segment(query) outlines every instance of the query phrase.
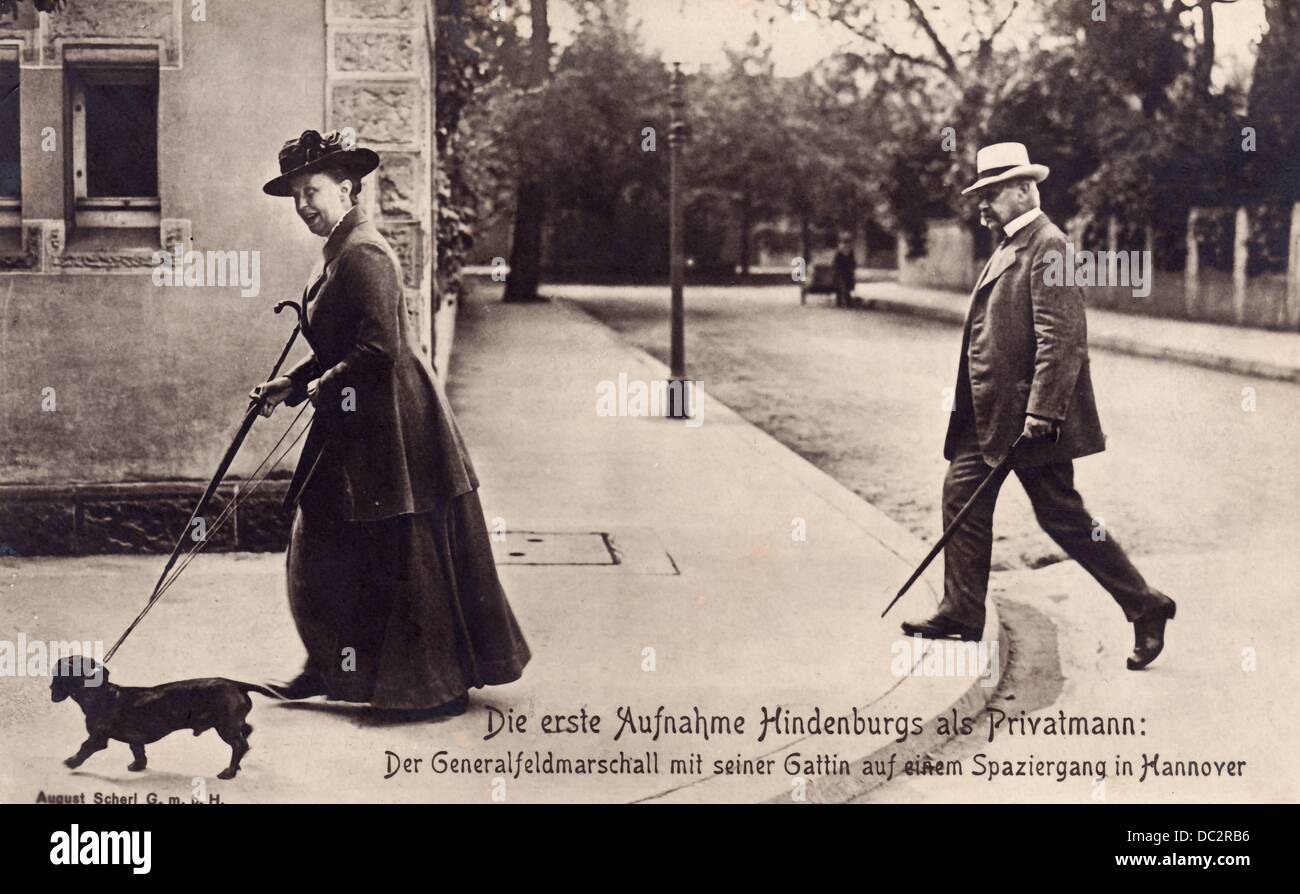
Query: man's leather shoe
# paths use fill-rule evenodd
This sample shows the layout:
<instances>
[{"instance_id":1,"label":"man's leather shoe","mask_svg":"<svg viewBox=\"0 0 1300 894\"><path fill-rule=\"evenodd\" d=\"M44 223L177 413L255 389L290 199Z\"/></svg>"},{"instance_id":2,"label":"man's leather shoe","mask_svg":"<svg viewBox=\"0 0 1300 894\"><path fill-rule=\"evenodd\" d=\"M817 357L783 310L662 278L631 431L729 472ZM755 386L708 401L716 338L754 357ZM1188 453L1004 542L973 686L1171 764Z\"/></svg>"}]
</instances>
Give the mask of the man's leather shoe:
<instances>
[{"instance_id":1,"label":"man's leather shoe","mask_svg":"<svg viewBox=\"0 0 1300 894\"><path fill-rule=\"evenodd\" d=\"M909 636L918 635L930 639L959 639L965 641L979 641L982 634L982 629L969 626L953 620L941 614L937 614L929 619L918 621L906 621L902 623L902 631Z\"/></svg>"},{"instance_id":2,"label":"man's leather shoe","mask_svg":"<svg viewBox=\"0 0 1300 894\"><path fill-rule=\"evenodd\" d=\"M1161 606L1134 621L1135 636L1134 654L1127 659L1128 670L1141 670L1153 662L1163 649L1166 622L1174 618L1177 604L1171 599L1167 605Z\"/></svg>"},{"instance_id":3,"label":"man's leather shoe","mask_svg":"<svg viewBox=\"0 0 1300 894\"><path fill-rule=\"evenodd\" d=\"M267 684L267 687L287 700L299 700L327 694L327 690L322 679L316 674L304 671L288 683L277 682Z\"/></svg>"}]
</instances>

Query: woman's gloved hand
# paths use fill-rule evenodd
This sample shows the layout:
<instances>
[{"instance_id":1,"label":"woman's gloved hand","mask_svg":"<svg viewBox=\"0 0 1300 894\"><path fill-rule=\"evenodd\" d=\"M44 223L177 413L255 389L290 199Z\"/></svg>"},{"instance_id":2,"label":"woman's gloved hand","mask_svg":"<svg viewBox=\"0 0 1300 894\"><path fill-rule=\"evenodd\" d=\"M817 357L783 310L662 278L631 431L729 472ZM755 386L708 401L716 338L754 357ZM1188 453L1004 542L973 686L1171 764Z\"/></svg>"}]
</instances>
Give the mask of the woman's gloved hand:
<instances>
[{"instance_id":1,"label":"woman's gloved hand","mask_svg":"<svg viewBox=\"0 0 1300 894\"><path fill-rule=\"evenodd\" d=\"M270 417L277 406L285 401L291 394L293 390L293 383L288 377L280 377L279 378L262 383L254 387L249 395L250 399L260 402L259 412L264 417Z\"/></svg>"}]
</instances>

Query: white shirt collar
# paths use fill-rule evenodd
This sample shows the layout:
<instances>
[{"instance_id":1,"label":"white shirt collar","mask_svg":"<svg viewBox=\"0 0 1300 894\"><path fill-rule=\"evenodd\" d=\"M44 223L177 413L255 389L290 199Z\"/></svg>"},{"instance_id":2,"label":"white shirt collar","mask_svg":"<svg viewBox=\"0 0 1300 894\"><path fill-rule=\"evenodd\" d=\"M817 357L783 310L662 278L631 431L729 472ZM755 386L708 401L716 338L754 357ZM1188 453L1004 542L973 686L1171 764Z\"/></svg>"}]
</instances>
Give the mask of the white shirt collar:
<instances>
[{"instance_id":1,"label":"white shirt collar","mask_svg":"<svg viewBox=\"0 0 1300 894\"><path fill-rule=\"evenodd\" d=\"M359 206L355 204L342 215L339 218L332 227L330 232L326 238L327 241L342 222Z\"/></svg>"},{"instance_id":2,"label":"white shirt collar","mask_svg":"<svg viewBox=\"0 0 1300 894\"><path fill-rule=\"evenodd\" d=\"M1004 228L1004 236L1006 240L1010 240L1018 231L1022 229L1035 219L1041 212L1041 208L1036 207L1028 211L1009 222Z\"/></svg>"}]
</instances>

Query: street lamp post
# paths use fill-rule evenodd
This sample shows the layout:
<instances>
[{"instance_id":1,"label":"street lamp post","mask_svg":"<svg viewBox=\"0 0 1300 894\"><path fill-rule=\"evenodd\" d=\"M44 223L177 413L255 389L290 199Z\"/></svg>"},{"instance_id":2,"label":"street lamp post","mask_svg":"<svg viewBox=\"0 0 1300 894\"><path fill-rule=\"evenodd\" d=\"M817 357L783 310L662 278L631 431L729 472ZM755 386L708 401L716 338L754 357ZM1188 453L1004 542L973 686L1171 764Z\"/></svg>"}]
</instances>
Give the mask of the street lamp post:
<instances>
[{"instance_id":1,"label":"street lamp post","mask_svg":"<svg viewBox=\"0 0 1300 894\"><path fill-rule=\"evenodd\" d=\"M671 117L668 135L670 163L670 279L671 301L671 379L668 385L668 417L673 418L686 418L690 415L685 380L684 331L684 246L683 201L681 175L684 147L687 137L687 123L682 119L686 103L684 92L685 76L679 63L674 63L671 76L669 102Z\"/></svg>"}]
</instances>

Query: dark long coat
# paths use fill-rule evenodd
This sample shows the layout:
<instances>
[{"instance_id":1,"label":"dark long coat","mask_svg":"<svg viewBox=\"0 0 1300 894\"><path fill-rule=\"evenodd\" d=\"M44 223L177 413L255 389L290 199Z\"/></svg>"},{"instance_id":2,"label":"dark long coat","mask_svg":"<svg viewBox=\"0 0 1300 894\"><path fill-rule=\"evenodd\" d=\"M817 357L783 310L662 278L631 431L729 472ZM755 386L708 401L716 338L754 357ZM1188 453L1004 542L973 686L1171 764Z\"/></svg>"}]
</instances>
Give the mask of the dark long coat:
<instances>
[{"instance_id":1,"label":"dark long coat","mask_svg":"<svg viewBox=\"0 0 1300 894\"><path fill-rule=\"evenodd\" d=\"M409 342L407 310L398 260L384 238L357 205L344 217L325 243L322 279L310 288L304 335L314 352L286 374L295 387L286 403L293 407L305 400L307 383L318 377L322 397L285 502L294 503L327 444L343 465L344 511L348 521L367 521L432 510L478 487L478 481L441 387Z\"/></svg>"},{"instance_id":2,"label":"dark long coat","mask_svg":"<svg viewBox=\"0 0 1300 894\"><path fill-rule=\"evenodd\" d=\"M972 420L985 461L992 466L1002 459L1023 429L1026 413L1059 421L1060 438L1025 443L1012 463L1024 467L1067 461L1104 450L1105 442L1096 407L1089 369L1084 298L1080 287L1047 284L1047 272L1053 250L1064 256L1066 236L1042 213L994 253L974 289L965 323L954 407L945 441L945 458L953 460L959 428Z\"/></svg>"},{"instance_id":3,"label":"dark long coat","mask_svg":"<svg viewBox=\"0 0 1300 894\"><path fill-rule=\"evenodd\" d=\"M499 581L477 491L478 481L441 387L415 351L409 329L399 263L389 244L356 206L336 226L324 246L324 272L309 289L304 333L314 353L287 373L294 386L289 404L305 401L307 382L319 378L316 413L286 501L297 505L287 559L290 608L308 655L308 669L323 678L329 697L387 708L430 708L459 698L470 688L518 680L531 655Z\"/></svg>"}]
</instances>

